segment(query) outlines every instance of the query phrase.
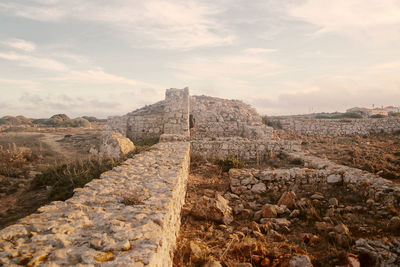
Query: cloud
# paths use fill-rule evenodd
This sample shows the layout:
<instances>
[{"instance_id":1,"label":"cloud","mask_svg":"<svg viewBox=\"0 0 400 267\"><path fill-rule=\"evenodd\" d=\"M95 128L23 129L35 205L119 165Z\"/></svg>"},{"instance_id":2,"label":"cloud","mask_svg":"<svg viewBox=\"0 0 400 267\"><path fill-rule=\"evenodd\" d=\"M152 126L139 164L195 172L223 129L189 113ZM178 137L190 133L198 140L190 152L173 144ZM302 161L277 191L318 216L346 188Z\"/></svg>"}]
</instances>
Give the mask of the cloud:
<instances>
[{"instance_id":1,"label":"cloud","mask_svg":"<svg viewBox=\"0 0 400 267\"><path fill-rule=\"evenodd\" d=\"M279 50L275 49L259 48L248 48L244 50L245 53L250 54L258 54L269 53L273 53L278 51Z\"/></svg>"},{"instance_id":2,"label":"cloud","mask_svg":"<svg viewBox=\"0 0 400 267\"><path fill-rule=\"evenodd\" d=\"M12 38L14 39L9 39L4 41L0 41L0 44L2 44L6 46L27 52L31 52L35 50L36 49L36 45L33 43L25 40Z\"/></svg>"},{"instance_id":3,"label":"cloud","mask_svg":"<svg viewBox=\"0 0 400 267\"><path fill-rule=\"evenodd\" d=\"M216 19L216 15L222 12L221 8L209 2L202 2L191 0L178 0L174 1L160 0L136 1L124 0L108 1L101 4L96 0L79 1L75 0L67 1L36 1L36 4L23 4L11 2L0 4L0 12L5 14L34 20L54 22L70 19L84 21L91 21L118 30L125 37L135 41L138 39L147 42L147 46L162 48L168 48L189 49L197 47L210 47L231 44L234 37L222 23Z\"/></svg>"},{"instance_id":4,"label":"cloud","mask_svg":"<svg viewBox=\"0 0 400 267\"><path fill-rule=\"evenodd\" d=\"M3 53L0 52L0 58L11 61L15 61L17 62L22 66L36 68L45 70L58 71L64 71L68 69L64 64L60 62L53 59L28 55L21 54L13 52Z\"/></svg>"},{"instance_id":5,"label":"cloud","mask_svg":"<svg viewBox=\"0 0 400 267\"><path fill-rule=\"evenodd\" d=\"M99 84L124 84L129 85L135 87L142 86L151 87L155 87L155 85L122 77L104 72L102 69L98 68L98 69L83 71L70 70L70 71L63 73L56 77L49 78L49 80L57 81L72 82L80 83Z\"/></svg>"},{"instance_id":6,"label":"cloud","mask_svg":"<svg viewBox=\"0 0 400 267\"><path fill-rule=\"evenodd\" d=\"M289 5L288 10L289 15L312 24L319 28L314 34L320 34L333 32L349 36L358 37L366 35L375 39L379 39L391 40L399 35L398 31L400 24L400 2L396 0L338 0L334 1L324 0L307 0L300 4L295 4Z\"/></svg>"},{"instance_id":7,"label":"cloud","mask_svg":"<svg viewBox=\"0 0 400 267\"><path fill-rule=\"evenodd\" d=\"M35 82L36 81L24 80L20 80L6 79L0 78L0 89L11 90L12 90L15 88L19 88L31 90L36 91L40 90L39 87L39 83Z\"/></svg>"}]
</instances>

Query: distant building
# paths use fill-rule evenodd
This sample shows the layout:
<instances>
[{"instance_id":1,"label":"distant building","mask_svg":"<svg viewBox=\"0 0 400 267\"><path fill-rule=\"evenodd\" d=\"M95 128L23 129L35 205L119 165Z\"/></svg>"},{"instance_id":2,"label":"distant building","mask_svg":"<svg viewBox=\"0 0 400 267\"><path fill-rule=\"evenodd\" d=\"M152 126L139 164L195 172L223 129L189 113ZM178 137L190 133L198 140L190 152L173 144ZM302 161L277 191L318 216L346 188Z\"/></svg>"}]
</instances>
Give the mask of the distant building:
<instances>
[{"instance_id":1,"label":"distant building","mask_svg":"<svg viewBox=\"0 0 400 267\"><path fill-rule=\"evenodd\" d=\"M388 112L396 113L400 113L400 107L390 106L388 106L383 109L386 110Z\"/></svg>"},{"instance_id":2,"label":"distant building","mask_svg":"<svg viewBox=\"0 0 400 267\"><path fill-rule=\"evenodd\" d=\"M351 113L357 113L363 116L363 117L367 117L371 116L376 115L388 116L388 111L384 109L375 108L375 109L362 108L358 107L354 107L354 108L347 109L346 112Z\"/></svg>"}]
</instances>

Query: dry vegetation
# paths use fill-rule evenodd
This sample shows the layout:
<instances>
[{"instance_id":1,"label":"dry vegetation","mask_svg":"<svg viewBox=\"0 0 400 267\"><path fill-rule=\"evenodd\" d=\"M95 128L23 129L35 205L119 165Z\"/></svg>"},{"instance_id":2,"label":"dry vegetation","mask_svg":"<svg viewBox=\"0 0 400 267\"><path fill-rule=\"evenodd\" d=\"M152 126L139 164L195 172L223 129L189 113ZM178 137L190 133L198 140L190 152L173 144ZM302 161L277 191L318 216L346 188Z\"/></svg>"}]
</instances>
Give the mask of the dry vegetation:
<instances>
[{"instance_id":1,"label":"dry vegetation","mask_svg":"<svg viewBox=\"0 0 400 267\"><path fill-rule=\"evenodd\" d=\"M302 141L302 149L308 151L312 154L319 157L325 157L337 163L361 169L378 175L384 178L400 182L400 132L389 134L381 134L366 136L337 136L333 137L313 136L300 135L293 132L277 131L277 135L281 138L286 139L294 139Z\"/></svg>"}]
</instances>

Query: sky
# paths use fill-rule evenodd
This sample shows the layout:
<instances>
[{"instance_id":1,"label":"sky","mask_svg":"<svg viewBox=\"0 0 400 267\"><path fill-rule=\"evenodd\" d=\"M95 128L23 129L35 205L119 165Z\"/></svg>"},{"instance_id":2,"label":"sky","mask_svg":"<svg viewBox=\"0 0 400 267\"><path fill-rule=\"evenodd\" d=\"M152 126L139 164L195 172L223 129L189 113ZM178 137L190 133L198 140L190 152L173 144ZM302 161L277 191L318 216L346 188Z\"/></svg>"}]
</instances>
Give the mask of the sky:
<instances>
[{"instance_id":1,"label":"sky","mask_svg":"<svg viewBox=\"0 0 400 267\"><path fill-rule=\"evenodd\" d=\"M400 0L181 0L83 0L1 0L0 5L0 115L23 115L34 118L47 117L57 113L65 113L72 117L87 115L104 118L111 115L121 115L146 105L164 99L165 89L189 87L192 95L206 95L230 99L240 99L253 106L263 115L282 115L342 111L355 106L400 106Z\"/></svg>"}]
</instances>

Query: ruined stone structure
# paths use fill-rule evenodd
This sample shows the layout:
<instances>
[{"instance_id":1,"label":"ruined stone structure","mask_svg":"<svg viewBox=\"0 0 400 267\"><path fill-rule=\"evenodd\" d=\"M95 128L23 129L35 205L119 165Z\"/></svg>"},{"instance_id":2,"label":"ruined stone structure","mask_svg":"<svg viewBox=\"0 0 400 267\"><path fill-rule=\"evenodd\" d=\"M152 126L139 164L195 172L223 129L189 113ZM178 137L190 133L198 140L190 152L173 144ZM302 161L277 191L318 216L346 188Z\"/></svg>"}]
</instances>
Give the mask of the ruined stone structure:
<instances>
[{"instance_id":1,"label":"ruined stone structure","mask_svg":"<svg viewBox=\"0 0 400 267\"><path fill-rule=\"evenodd\" d=\"M335 183L368 184L367 192L377 199L383 198L384 202L398 205L400 200L400 188L385 180L358 170L335 164L328 161L308 156L301 152L298 143L289 141L271 141L272 129L262 124L260 116L250 107L239 101L189 95L189 89L181 90L169 88L166 92L166 99L122 116L110 118L107 129L117 131L133 140L150 137L160 137L160 143L154 146L152 150L138 155L110 171L102 174L100 179L93 180L82 188L76 189L73 197L64 202L54 202L39 209L39 213L33 214L0 231L0 266L11 266L19 265L36 266L159 266L172 266L173 253L181 220L180 215L185 196L190 157L190 153L210 158L234 156L246 160L258 161L266 157L269 152L285 152L292 156L301 158L312 171L302 168L287 170L267 170L263 172L248 171L231 173L231 191L237 194L235 198L229 192L225 197L234 203L246 195L261 194L267 190L270 181L278 179L285 185L289 183ZM189 113L195 115L197 127L193 129L190 144Z\"/></svg>"},{"instance_id":2,"label":"ruined stone structure","mask_svg":"<svg viewBox=\"0 0 400 267\"><path fill-rule=\"evenodd\" d=\"M276 119L280 124L284 130L293 130L301 134L324 135L367 135L375 133L391 133L400 130L400 118L378 118L356 119L320 119L306 118L286 117L288 118Z\"/></svg>"},{"instance_id":3,"label":"ruined stone structure","mask_svg":"<svg viewBox=\"0 0 400 267\"><path fill-rule=\"evenodd\" d=\"M238 100L228 100L205 96L189 96L189 90L186 88L182 90L174 89L168 89L164 100L137 110L120 117L110 117L108 124L108 129L118 131L125 135L133 141L144 138L153 137L159 137L163 134L176 134L185 136L189 136L188 127L178 128L182 125L187 125L186 120L189 112L193 115L196 123L196 127L192 132L191 140L207 138L232 137L240 137L254 140L259 139L268 140L272 135L273 129L263 124L261 116L252 108L248 105Z\"/></svg>"}]
</instances>

